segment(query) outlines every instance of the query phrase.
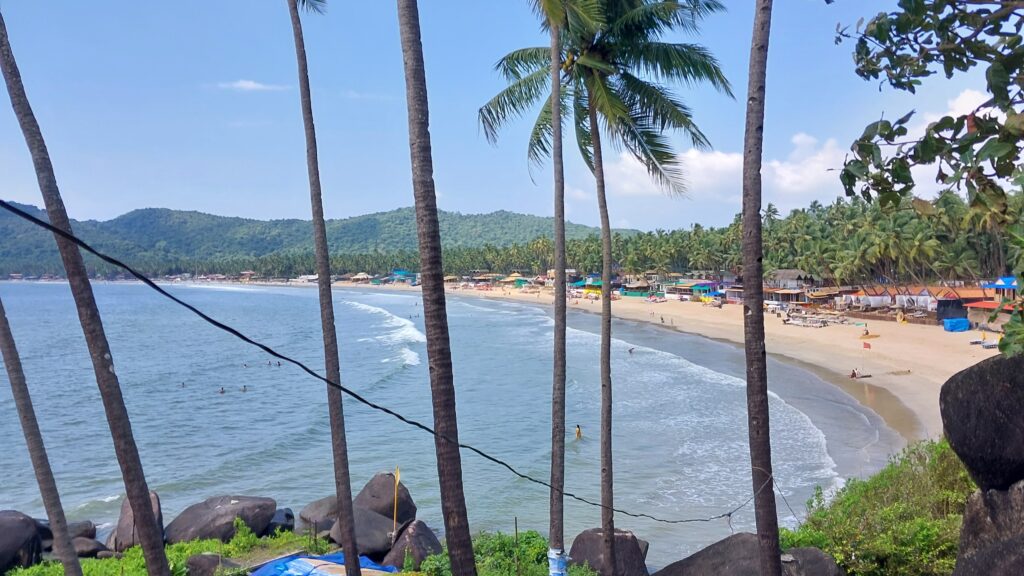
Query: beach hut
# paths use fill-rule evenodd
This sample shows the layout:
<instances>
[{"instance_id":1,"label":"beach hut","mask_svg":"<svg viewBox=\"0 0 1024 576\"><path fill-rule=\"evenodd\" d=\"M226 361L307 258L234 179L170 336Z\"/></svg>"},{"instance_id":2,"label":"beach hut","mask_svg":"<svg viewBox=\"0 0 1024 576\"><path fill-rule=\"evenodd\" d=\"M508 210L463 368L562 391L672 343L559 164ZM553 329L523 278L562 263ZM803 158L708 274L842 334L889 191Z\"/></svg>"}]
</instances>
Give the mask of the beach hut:
<instances>
[{"instance_id":1,"label":"beach hut","mask_svg":"<svg viewBox=\"0 0 1024 576\"><path fill-rule=\"evenodd\" d=\"M1018 278L1011 276L1002 277L993 282L982 284L981 288L995 291L996 299L1013 299L1017 297L1019 290Z\"/></svg>"},{"instance_id":2,"label":"beach hut","mask_svg":"<svg viewBox=\"0 0 1024 576\"><path fill-rule=\"evenodd\" d=\"M351 277L351 281L358 283L368 283L372 278L372 276L364 272L361 272Z\"/></svg>"},{"instance_id":3,"label":"beach hut","mask_svg":"<svg viewBox=\"0 0 1024 576\"><path fill-rule=\"evenodd\" d=\"M743 301L744 290L742 285L734 285L725 288L723 291L725 294L725 298L727 303L741 304Z\"/></svg>"},{"instance_id":4,"label":"beach hut","mask_svg":"<svg viewBox=\"0 0 1024 576\"><path fill-rule=\"evenodd\" d=\"M814 283L814 278L810 275L802 270L798 269L779 269L768 275L766 283L767 287L782 289L799 289L806 285Z\"/></svg>"}]
</instances>

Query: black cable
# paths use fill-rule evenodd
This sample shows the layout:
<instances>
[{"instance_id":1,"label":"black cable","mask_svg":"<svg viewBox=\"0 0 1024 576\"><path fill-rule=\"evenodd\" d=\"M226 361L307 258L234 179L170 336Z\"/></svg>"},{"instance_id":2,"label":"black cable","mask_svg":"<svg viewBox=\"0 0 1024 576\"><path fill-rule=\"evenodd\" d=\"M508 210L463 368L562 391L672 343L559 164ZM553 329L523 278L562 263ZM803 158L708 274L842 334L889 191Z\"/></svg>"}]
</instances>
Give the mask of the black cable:
<instances>
[{"instance_id":1,"label":"black cable","mask_svg":"<svg viewBox=\"0 0 1024 576\"><path fill-rule=\"evenodd\" d=\"M756 493L732 510L712 517L669 520L642 513L634 513L601 504L569 492L556 489L549 483L520 472L511 465L472 446L458 442L438 433L432 428L415 420L406 417L388 408L375 403L342 385L322 376L300 361L287 356L247 336L236 329L212 318L194 306L178 298L124 262L98 251L79 238L0 199L0 207L77 245L82 249L106 262L124 270L158 293L190 311L211 325L222 330L278 359L296 366L311 376L342 392L358 402L375 410L382 412L458 447L469 451L493 463L503 467L520 478L559 492L563 495L591 506L610 509L616 513L635 518L646 518L660 523L677 524L703 522L710 522L718 519L729 518L752 501ZM758 494L771 482L772 476L759 488Z\"/></svg>"}]
</instances>

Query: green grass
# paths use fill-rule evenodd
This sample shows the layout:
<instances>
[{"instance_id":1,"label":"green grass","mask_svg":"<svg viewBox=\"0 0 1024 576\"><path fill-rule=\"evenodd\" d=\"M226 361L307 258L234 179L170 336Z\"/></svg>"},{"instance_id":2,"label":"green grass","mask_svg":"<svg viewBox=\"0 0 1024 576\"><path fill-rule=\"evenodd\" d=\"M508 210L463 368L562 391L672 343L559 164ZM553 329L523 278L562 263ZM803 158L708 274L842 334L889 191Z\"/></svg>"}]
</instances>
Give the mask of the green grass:
<instances>
[{"instance_id":1,"label":"green grass","mask_svg":"<svg viewBox=\"0 0 1024 576\"><path fill-rule=\"evenodd\" d=\"M517 543L515 536L501 533L483 533L473 539L474 555L476 560L478 576L546 576L548 572L547 550L548 546L547 540L536 531L527 531L519 534ZM439 554L431 556L424 560L419 571L426 576L451 576L450 561L446 550ZM595 572L588 567L570 566L568 572L570 576L597 576Z\"/></svg>"},{"instance_id":2,"label":"green grass","mask_svg":"<svg viewBox=\"0 0 1024 576\"><path fill-rule=\"evenodd\" d=\"M967 499L976 489L962 463L945 440L922 442L908 447L877 474L865 480L851 480L827 503L819 488L808 504L809 515L806 521L794 531L782 529L781 540L783 549L813 545L832 555L849 576L878 576L887 575L926 576L951 574L955 563L962 517Z\"/></svg>"},{"instance_id":3,"label":"green grass","mask_svg":"<svg viewBox=\"0 0 1024 576\"><path fill-rule=\"evenodd\" d=\"M174 575L185 575L186 560L192 555L204 553L215 553L244 566L251 565L283 555L302 550L317 554L325 553L332 547L324 539L312 539L304 535L281 531L264 538L258 538L241 520L235 519L236 534L227 544L217 540L199 540L169 545L165 548ZM122 554L121 558L99 559L81 559L84 576L130 576L147 574L141 548L133 547ZM45 562L28 568L14 570L9 576L61 576L64 572L60 562Z\"/></svg>"}]
</instances>

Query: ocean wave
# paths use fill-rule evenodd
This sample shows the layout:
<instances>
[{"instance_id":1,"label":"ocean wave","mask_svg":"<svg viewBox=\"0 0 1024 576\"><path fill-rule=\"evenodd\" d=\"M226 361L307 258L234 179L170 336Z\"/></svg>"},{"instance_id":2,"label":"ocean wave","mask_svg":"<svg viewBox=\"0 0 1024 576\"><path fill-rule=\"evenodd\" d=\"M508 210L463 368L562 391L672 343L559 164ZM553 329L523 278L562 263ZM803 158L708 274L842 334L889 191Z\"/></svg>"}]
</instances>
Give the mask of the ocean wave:
<instances>
[{"instance_id":1,"label":"ocean wave","mask_svg":"<svg viewBox=\"0 0 1024 576\"><path fill-rule=\"evenodd\" d=\"M396 315L382 308L360 302L343 299L342 303L352 308L375 315L382 318L384 327L394 328L390 332L377 337L378 340L391 344L418 343L426 343L426 337L411 320Z\"/></svg>"},{"instance_id":2,"label":"ocean wave","mask_svg":"<svg viewBox=\"0 0 1024 576\"><path fill-rule=\"evenodd\" d=\"M407 366L415 366L420 364L421 360L420 355L416 352L404 346L400 351L402 363Z\"/></svg>"}]
</instances>

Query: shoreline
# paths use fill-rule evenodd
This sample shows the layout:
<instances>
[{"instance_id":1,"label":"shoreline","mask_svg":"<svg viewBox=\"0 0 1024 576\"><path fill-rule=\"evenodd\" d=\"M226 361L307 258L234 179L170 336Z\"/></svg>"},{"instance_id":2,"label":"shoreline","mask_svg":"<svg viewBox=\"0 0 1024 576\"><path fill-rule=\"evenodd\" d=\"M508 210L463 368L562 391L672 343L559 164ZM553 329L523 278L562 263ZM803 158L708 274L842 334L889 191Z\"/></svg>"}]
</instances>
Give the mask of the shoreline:
<instances>
[{"instance_id":1,"label":"shoreline","mask_svg":"<svg viewBox=\"0 0 1024 576\"><path fill-rule=\"evenodd\" d=\"M766 316L765 327L767 353L782 361L803 368L846 393L879 416L885 423L908 442L941 437L942 428L938 399L942 384L956 373L999 352L969 345L970 333L946 333L940 327L882 322L871 322L871 350L864 349L860 335L862 328L852 325L836 325L818 329L787 325L771 316ZM662 326L667 329L703 337L743 348L742 307L728 304L720 309L705 307L698 303L673 301L651 304L638 297L613 300L612 313L616 318ZM446 294L461 297L505 300L551 307L554 295L545 292L529 294L507 291L447 290ZM417 287L334 283L334 288L419 292ZM568 309L600 314L598 303L581 299L570 302ZM849 379L849 371L855 368L871 378ZM270 286L289 286L281 283L263 283Z\"/></svg>"}]
</instances>

